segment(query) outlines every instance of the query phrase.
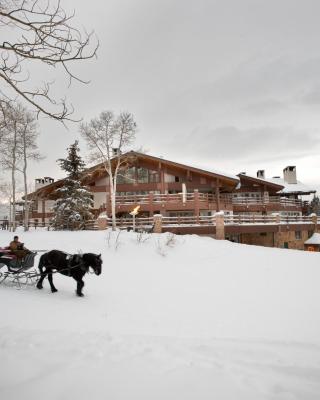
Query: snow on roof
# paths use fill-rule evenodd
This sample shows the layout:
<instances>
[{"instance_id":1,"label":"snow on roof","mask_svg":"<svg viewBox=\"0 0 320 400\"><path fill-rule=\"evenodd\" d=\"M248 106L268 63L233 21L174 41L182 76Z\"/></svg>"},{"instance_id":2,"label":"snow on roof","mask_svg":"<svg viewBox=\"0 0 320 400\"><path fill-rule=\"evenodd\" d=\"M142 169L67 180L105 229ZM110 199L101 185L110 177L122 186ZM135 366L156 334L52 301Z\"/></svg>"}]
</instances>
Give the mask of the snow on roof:
<instances>
[{"instance_id":1,"label":"snow on roof","mask_svg":"<svg viewBox=\"0 0 320 400\"><path fill-rule=\"evenodd\" d=\"M258 177L246 174L242 174L245 176L256 179L268 183L276 184L280 186L281 186L285 187L276 193L282 194L297 193L304 194L315 193L316 191L317 190L313 189L299 181L298 180L296 184L291 183L287 183L283 178L277 177L269 178L265 179L259 178Z\"/></svg>"},{"instance_id":2,"label":"snow on roof","mask_svg":"<svg viewBox=\"0 0 320 400\"><path fill-rule=\"evenodd\" d=\"M269 181L283 186L285 187L277 193L302 193L300 194L305 193L307 194L316 192L316 190L311 188L299 181L296 182L298 183L287 183L283 178L273 177L275 178L270 178Z\"/></svg>"},{"instance_id":3,"label":"snow on roof","mask_svg":"<svg viewBox=\"0 0 320 400\"><path fill-rule=\"evenodd\" d=\"M314 233L306 242L305 240L305 244L311 244L320 245L320 233Z\"/></svg>"},{"instance_id":4,"label":"snow on roof","mask_svg":"<svg viewBox=\"0 0 320 400\"><path fill-rule=\"evenodd\" d=\"M209 165L196 162L193 162L193 160L189 161L186 162L185 160L175 157L169 158L171 157L158 156L147 153L145 155L144 153L140 153L137 151L133 151L134 153L139 154L143 156L156 158L157 159L161 159L164 161L171 162L177 164L179 164L185 167L188 167L198 169L203 171L206 172L218 175L239 181L239 177L235 175L213 168Z\"/></svg>"},{"instance_id":5,"label":"snow on roof","mask_svg":"<svg viewBox=\"0 0 320 400\"><path fill-rule=\"evenodd\" d=\"M273 181L273 179L263 179L263 178L251 175L249 175L246 173L240 173L238 174L249 178L250 178L258 180L262 182L264 182L274 184L281 186L285 186L281 183L276 181Z\"/></svg>"},{"instance_id":6,"label":"snow on roof","mask_svg":"<svg viewBox=\"0 0 320 400\"><path fill-rule=\"evenodd\" d=\"M214 173L214 174L224 176L239 181L239 177L237 177L237 176L220 170L214 169L211 166L197 163L192 163L192 166L195 168L209 172Z\"/></svg>"}]
</instances>

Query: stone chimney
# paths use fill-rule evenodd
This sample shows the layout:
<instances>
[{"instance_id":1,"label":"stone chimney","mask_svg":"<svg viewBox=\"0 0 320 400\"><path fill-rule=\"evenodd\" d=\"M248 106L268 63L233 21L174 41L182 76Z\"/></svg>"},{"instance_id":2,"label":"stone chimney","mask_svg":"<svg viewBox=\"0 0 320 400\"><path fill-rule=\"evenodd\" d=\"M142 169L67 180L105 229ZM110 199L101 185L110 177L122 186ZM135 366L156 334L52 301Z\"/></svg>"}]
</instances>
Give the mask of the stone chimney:
<instances>
[{"instance_id":1,"label":"stone chimney","mask_svg":"<svg viewBox=\"0 0 320 400\"><path fill-rule=\"evenodd\" d=\"M54 179L50 177L45 177L41 178L36 178L35 181L35 190L39 189L40 188L48 185L54 182Z\"/></svg>"},{"instance_id":2,"label":"stone chimney","mask_svg":"<svg viewBox=\"0 0 320 400\"><path fill-rule=\"evenodd\" d=\"M285 182L291 184L296 184L297 182L296 171L296 167L294 166L288 166L283 170L283 174L284 180Z\"/></svg>"},{"instance_id":3,"label":"stone chimney","mask_svg":"<svg viewBox=\"0 0 320 400\"><path fill-rule=\"evenodd\" d=\"M258 170L257 173L257 178L261 179L265 179L265 170Z\"/></svg>"},{"instance_id":4,"label":"stone chimney","mask_svg":"<svg viewBox=\"0 0 320 400\"><path fill-rule=\"evenodd\" d=\"M112 148L112 156L115 157L119 155L120 153L120 152L119 148Z\"/></svg>"}]
</instances>

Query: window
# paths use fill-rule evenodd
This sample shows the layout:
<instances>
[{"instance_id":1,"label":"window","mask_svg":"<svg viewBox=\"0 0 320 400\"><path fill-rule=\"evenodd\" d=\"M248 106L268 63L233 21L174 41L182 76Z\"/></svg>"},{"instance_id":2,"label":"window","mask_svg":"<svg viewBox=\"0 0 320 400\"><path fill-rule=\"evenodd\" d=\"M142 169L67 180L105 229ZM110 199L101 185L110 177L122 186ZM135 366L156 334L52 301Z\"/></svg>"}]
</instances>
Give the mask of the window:
<instances>
[{"instance_id":1,"label":"window","mask_svg":"<svg viewBox=\"0 0 320 400\"><path fill-rule=\"evenodd\" d=\"M138 169L137 167L137 175L138 183L148 183L149 181L149 171L147 169L139 167Z\"/></svg>"},{"instance_id":2,"label":"window","mask_svg":"<svg viewBox=\"0 0 320 400\"><path fill-rule=\"evenodd\" d=\"M296 240L300 240L302 238L301 231L295 231L295 238Z\"/></svg>"},{"instance_id":3,"label":"window","mask_svg":"<svg viewBox=\"0 0 320 400\"><path fill-rule=\"evenodd\" d=\"M180 177L179 176L175 176L175 182L180 182Z\"/></svg>"},{"instance_id":4,"label":"window","mask_svg":"<svg viewBox=\"0 0 320 400\"><path fill-rule=\"evenodd\" d=\"M152 183L156 183L160 182L159 175L159 173L157 171L149 170L149 182Z\"/></svg>"},{"instance_id":5,"label":"window","mask_svg":"<svg viewBox=\"0 0 320 400\"><path fill-rule=\"evenodd\" d=\"M117 183L120 184L131 184L135 183L135 167L132 167L125 170L120 170L117 177Z\"/></svg>"}]
</instances>

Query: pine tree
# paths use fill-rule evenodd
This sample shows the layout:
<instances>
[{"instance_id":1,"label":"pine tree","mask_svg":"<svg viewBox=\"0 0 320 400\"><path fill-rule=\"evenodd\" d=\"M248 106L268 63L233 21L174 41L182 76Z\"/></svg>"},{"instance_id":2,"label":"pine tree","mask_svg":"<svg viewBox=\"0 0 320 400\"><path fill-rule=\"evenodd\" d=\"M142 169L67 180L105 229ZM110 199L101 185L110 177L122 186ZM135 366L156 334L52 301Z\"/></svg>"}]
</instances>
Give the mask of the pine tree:
<instances>
[{"instance_id":1,"label":"pine tree","mask_svg":"<svg viewBox=\"0 0 320 400\"><path fill-rule=\"evenodd\" d=\"M314 213L317 215L320 215L320 201L319 197L315 195L311 202L310 201L309 210L309 214Z\"/></svg>"},{"instance_id":2,"label":"pine tree","mask_svg":"<svg viewBox=\"0 0 320 400\"><path fill-rule=\"evenodd\" d=\"M84 163L79 153L78 140L68 148L68 155L66 159L61 159L57 160L62 170L66 171L67 176L62 187L57 189L56 192L58 199L54 207L54 217L52 221L55 229L69 229L67 230L84 229L85 221L92 218L93 216L89 209L93 206L93 201L90 192L81 183L81 175L84 169Z\"/></svg>"}]
</instances>

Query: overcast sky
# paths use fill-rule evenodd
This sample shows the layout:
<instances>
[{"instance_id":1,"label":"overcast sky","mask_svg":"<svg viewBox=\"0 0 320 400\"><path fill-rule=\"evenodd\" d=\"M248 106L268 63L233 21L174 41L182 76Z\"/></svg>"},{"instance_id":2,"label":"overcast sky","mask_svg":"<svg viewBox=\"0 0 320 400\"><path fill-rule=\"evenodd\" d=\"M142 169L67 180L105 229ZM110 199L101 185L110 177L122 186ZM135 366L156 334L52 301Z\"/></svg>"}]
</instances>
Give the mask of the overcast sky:
<instances>
[{"instance_id":1,"label":"overcast sky","mask_svg":"<svg viewBox=\"0 0 320 400\"><path fill-rule=\"evenodd\" d=\"M135 146L149 150L149 154L191 164L200 164L234 174L244 171L255 175L257 169L265 169L267 177L282 175L282 169L288 165L297 165L298 180L320 187L320 145L320 1L316 0L137 0L94 0L88 1L62 0L62 4L76 11L76 19L88 30L94 29L100 42L97 60L85 63L77 70L84 79L92 79L89 85L74 83L69 90L60 79L56 82L76 108L76 116L87 121L104 110L129 111L133 113L139 127ZM40 149L48 157L40 165L31 167L31 177L48 175L56 178L62 176L55 159L66 156L65 148L79 135L77 124L69 124L69 132L57 123L41 119ZM80 144L85 155L85 144Z\"/></svg>"}]
</instances>

